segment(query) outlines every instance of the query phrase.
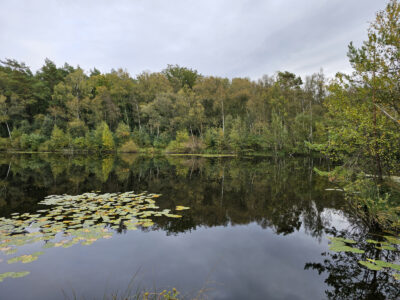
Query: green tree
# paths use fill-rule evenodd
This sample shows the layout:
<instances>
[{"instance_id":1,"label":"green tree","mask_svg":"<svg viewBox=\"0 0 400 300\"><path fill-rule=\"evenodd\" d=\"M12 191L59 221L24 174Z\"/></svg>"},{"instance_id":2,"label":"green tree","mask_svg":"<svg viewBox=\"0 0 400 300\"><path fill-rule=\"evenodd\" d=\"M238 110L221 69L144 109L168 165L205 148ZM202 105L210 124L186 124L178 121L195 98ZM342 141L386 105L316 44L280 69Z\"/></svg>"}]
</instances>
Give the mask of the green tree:
<instances>
[{"instance_id":1,"label":"green tree","mask_svg":"<svg viewBox=\"0 0 400 300\"><path fill-rule=\"evenodd\" d=\"M119 146L127 141L128 141L131 136L131 134L130 129L128 125L122 122L121 121L118 125L118 126L115 133Z\"/></svg>"},{"instance_id":2,"label":"green tree","mask_svg":"<svg viewBox=\"0 0 400 300\"><path fill-rule=\"evenodd\" d=\"M180 89L185 87L185 86L191 89L193 88L199 76L198 72L196 70L188 69L190 68L181 67L178 65L168 65L166 69L163 70L163 72L174 88L175 92L179 91Z\"/></svg>"},{"instance_id":3,"label":"green tree","mask_svg":"<svg viewBox=\"0 0 400 300\"><path fill-rule=\"evenodd\" d=\"M368 31L368 38L361 47L357 48L350 44L348 55L354 71L352 75L339 74L329 88L330 94L327 104L330 123L328 123L329 139L325 145L326 152L333 153L355 155L374 158L376 173L381 178L385 165L388 172L399 156L399 146L400 134L397 108L399 104L398 91L398 71L394 71L399 64L400 26L400 6L396 0L391 0L384 11L378 12L375 20L371 25Z\"/></svg>"},{"instance_id":4,"label":"green tree","mask_svg":"<svg viewBox=\"0 0 400 300\"><path fill-rule=\"evenodd\" d=\"M63 130L61 129L56 125L54 125L51 135L50 142L50 149L53 150L60 150L66 148L68 145L68 139Z\"/></svg>"},{"instance_id":5,"label":"green tree","mask_svg":"<svg viewBox=\"0 0 400 300\"><path fill-rule=\"evenodd\" d=\"M102 151L108 152L115 151L115 144L113 136L111 131L106 123L103 123L102 126L103 127L102 134Z\"/></svg>"}]
</instances>

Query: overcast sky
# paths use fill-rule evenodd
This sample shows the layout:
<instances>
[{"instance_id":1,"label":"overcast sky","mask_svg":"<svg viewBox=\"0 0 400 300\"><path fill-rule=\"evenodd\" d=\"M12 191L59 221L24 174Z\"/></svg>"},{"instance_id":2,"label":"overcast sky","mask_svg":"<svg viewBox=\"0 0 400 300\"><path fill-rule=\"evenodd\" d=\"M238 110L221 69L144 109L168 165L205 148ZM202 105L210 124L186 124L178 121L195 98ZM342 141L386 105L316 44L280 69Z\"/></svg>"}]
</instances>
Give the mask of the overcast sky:
<instances>
[{"instance_id":1,"label":"overcast sky","mask_svg":"<svg viewBox=\"0 0 400 300\"><path fill-rule=\"evenodd\" d=\"M39 69L47 56L59 66L65 62L75 66L79 65L86 70L96 67L104 73L120 67L128 70L133 76L145 70L160 71L169 64L176 64L196 69L204 75L259 78L264 74L271 74L279 70L287 70L303 76L323 69L327 75L333 75L338 71L350 71L346 55L348 42L353 41L358 45L365 39L369 21L373 21L377 11L384 8L387 1L381 0L194 0L32 0L0 0L0 59L13 58L24 62L34 70Z\"/></svg>"}]
</instances>

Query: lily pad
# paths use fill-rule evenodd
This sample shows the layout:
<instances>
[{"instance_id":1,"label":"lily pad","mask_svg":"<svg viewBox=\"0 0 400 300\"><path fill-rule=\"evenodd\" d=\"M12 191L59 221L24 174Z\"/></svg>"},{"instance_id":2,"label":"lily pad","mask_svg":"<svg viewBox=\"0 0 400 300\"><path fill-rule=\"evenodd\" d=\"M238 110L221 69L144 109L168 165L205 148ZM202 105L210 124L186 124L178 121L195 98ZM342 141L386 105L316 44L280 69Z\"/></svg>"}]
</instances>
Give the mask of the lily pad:
<instances>
[{"instance_id":1,"label":"lily pad","mask_svg":"<svg viewBox=\"0 0 400 300\"><path fill-rule=\"evenodd\" d=\"M190 207L180 206L176 206L176 210L178 211L190 209Z\"/></svg>"},{"instance_id":2,"label":"lily pad","mask_svg":"<svg viewBox=\"0 0 400 300\"><path fill-rule=\"evenodd\" d=\"M379 271L384 267L380 266L379 266L370 262L366 261L358 261L358 263L366 267L371 270L378 271Z\"/></svg>"},{"instance_id":3,"label":"lily pad","mask_svg":"<svg viewBox=\"0 0 400 300\"><path fill-rule=\"evenodd\" d=\"M388 250L393 251L397 250L395 247L391 246L384 245L382 246L375 246L376 249L383 250Z\"/></svg>"},{"instance_id":4,"label":"lily pad","mask_svg":"<svg viewBox=\"0 0 400 300\"><path fill-rule=\"evenodd\" d=\"M28 271L24 271L20 272L8 272L0 274L0 282L1 282L6 278L20 278L28 275L31 273Z\"/></svg>"}]
</instances>

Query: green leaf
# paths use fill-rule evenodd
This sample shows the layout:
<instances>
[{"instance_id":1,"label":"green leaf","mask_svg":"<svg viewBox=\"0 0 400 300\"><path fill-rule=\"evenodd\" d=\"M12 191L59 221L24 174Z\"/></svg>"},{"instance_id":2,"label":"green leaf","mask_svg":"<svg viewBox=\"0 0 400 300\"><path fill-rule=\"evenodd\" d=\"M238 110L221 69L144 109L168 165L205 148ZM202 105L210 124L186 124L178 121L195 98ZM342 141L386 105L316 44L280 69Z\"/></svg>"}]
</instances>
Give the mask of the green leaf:
<instances>
[{"instance_id":1,"label":"green leaf","mask_svg":"<svg viewBox=\"0 0 400 300\"><path fill-rule=\"evenodd\" d=\"M375 246L376 249L383 250L388 250L393 251L398 250L394 247L390 246Z\"/></svg>"},{"instance_id":2,"label":"green leaf","mask_svg":"<svg viewBox=\"0 0 400 300\"><path fill-rule=\"evenodd\" d=\"M347 246L339 245L333 245L329 248L331 251L338 252L348 252L361 254L366 252L365 251L360 249Z\"/></svg>"},{"instance_id":3,"label":"green leaf","mask_svg":"<svg viewBox=\"0 0 400 300\"><path fill-rule=\"evenodd\" d=\"M180 206L176 206L176 210L178 211L190 209L190 207Z\"/></svg>"},{"instance_id":4,"label":"green leaf","mask_svg":"<svg viewBox=\"0 0 400 300\"><path fill-rule=\"evenodd\" d=\"M358 263L366 267L371 270L378 271L382 269L382 266L379 266L374 264L370 262L364 261L358 261Z\"/></svg>"},{"instance_id":5,"label":"green leaf","mask_svg":"<svg viewBox=\"0 0 400 300\"><path fill-rule=\"evenodd\" d=\"M384 236L385 239L392 244L395 244L400 245L400 239L397 238L392 236Z\"/></svg>"},{"instance_id":6,"label":"green leaf","mask_svg":"<svg viewBox=\"0 0 400 300\"><path fill-rule=\"evenodd\" d=\"M0 282L1 282L6 278L20 278L28 275L31 273L28 271L24 271L20 272L8 272L0 274Z\"/></svg>"}]
</instances>

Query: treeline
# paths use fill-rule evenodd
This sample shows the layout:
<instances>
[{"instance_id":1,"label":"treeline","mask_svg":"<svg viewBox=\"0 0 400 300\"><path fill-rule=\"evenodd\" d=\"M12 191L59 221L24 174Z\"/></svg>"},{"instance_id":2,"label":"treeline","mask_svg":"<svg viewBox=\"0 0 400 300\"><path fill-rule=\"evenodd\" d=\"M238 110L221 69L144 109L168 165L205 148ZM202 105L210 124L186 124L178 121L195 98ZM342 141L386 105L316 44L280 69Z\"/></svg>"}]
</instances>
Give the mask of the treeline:
<instances>
[{"instance_id":1,"label":"treeline","mask_svg":"<svg viewBox=\"0 0 400 300\"><path fill-rule=\"evenodd\" d=\"M359 49L350 44L348 54L354 72L350 75L340 74L328 82L322 72L301 78L290 72L278 72L273 76L265 76L256 82L246 78L235 78L231 79L201 75L195 70L171 64L161 72L150 73L145 72L133 78L124 70L114 70L104 74L96 69L86 72L79 67L73 67L67 64L59 68L49 59L35 74L23 63L8 59L0 62L0 150L123 152L164 149L168 152L185 153L225 153L280 152L288 154L316 151L352 164L362 158L368 158L374 165L374 170L381 175L397 165L400 154L400 7L398 0L391 0L383 11L378 12L368 31L368 38Z\"/></svg>"},{"instance_id":2,"label":"treeline","mask_svg":"<svg viewBox=\"0 0 400 300\"><path fill-rule=\"evenodd\" d=\"M67 64L59 68L47 58L45 63L35 74L23 63L8 59L0 63L0 112L1 132L0 149L5 150L60 151L70 150L77 151L109 152L113 151L134 152L143 149L166 149L170 152L186 153L191 152L229 153L270 151L292 153L304 153L308 151L303 141L314 142L318 137L316 129L324 114L323 102L325 97L325 80L322 73L306 76L304 84L300 77L288 72L279 72L273 77L266 76L257 82L246 78L231 79L200 75L196 70L170 65L161 72L151 73L145 72L135 77L121 69L102 74L96 69L86 72L79 67L75 68Z\"/></svg>"}]
</instances>

